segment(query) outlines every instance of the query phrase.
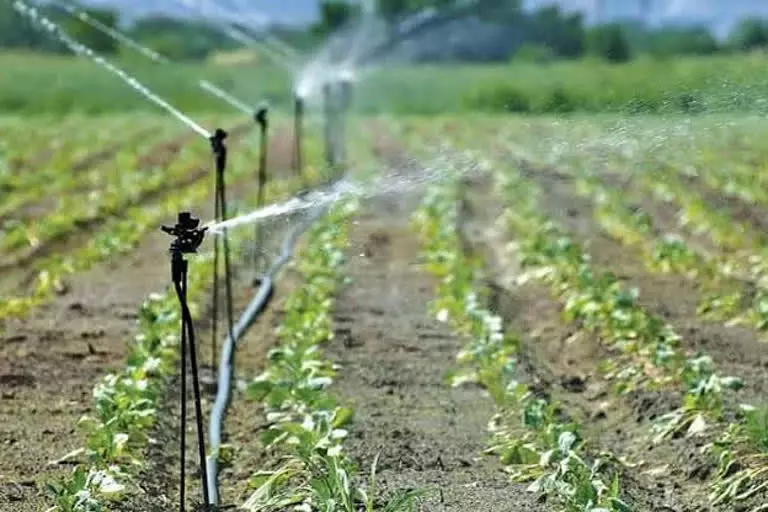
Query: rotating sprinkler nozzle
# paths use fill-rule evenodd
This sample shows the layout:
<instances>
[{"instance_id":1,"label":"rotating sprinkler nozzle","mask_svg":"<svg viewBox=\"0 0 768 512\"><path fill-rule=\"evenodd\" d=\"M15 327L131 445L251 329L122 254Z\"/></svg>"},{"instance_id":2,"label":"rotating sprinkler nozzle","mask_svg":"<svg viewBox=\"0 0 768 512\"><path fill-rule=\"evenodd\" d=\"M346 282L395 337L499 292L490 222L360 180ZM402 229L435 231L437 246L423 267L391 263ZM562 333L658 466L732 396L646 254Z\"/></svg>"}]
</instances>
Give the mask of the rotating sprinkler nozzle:
<instances>
[{"instance_id":1,"label":"rotating sprinkler nozzle","mask_svg":"<svg viewBox=\"0 0 768 512\"><path fill-rule=\"evenodd\" d=\"M173 226L162 225L161 230L176 238L171 243L170 251L172 255L177 254L181 255L186 254L196 253L204 238L208 226L200 227L200 219L195 217L189 212L179 212L177 223Z\"/></svg>"},{"instance_id":2,"label":"rotating sprinkler nozzle","mask_svg":"<svg viewBox=\"0 0 768 512\"><path fill-rule=\"evenodd\" d=\"M264 130L266 130L268 126L268 113L269 109L267 105L261 105L256 111L254 115L254 119L257 124Z\"/></svg>"},{"instance_id":3,"label":"rotating sprinkler nozzle","mask_svg":"<svg viewBox=\"0 0 768 512\"><path fill-rule=\"evenodd\" d=\"M224 142L228 135L227 132L220 128L218 128L209 138L214 155L217 169L221 169L222 170L226 168L227 151Z\"/></svg>"}]
</instances>

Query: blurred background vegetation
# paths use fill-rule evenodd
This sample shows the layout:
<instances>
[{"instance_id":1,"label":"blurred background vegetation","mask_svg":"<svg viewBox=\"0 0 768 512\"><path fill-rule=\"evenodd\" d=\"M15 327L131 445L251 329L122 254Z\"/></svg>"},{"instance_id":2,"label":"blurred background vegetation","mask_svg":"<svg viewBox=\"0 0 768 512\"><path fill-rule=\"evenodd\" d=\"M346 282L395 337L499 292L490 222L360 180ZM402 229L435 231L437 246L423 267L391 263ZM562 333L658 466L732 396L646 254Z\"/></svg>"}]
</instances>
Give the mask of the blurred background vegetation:
<instances>
[{"instance_id":1,"label":"blurred background vegetation","mask_svg":"<svg viewBox=\"0 0 768 512\"><path fill-rule=\"evenodd\" d=\"M755 18L744 19L725 37L717 37L704 26L650 27L639 21L588 25L581 14L563 11L556 6L527 11L515 0L479 0L469 3L452 0L380 0L376 6L393 43L386 51L391 64L381 68L357 91L360 108L367 112L427 113L468 110L527 113L625 112L635 114L660 113L691 113L739 110L765 113L767 92L764 51L768 43L768 21ZM258 51L245 52L218 27L202 18L180 18L156 15L125 21L117 10L81 7L90 15L178 62L159 73L153 72L153 65L51 3L45 8L46 14L61 24L66 31L95 50L114 59L184 109L205 111L219 106L201 94L195 80L202 78L215 79L222 87L251 100L266 99L278 105L289 105L288 73L260 58ZM0 2L0 112L108 111L151 108L111 76L86 61L71 58L64 47L15 12L8 2ZM264 29L310 55L330 33L352 23L361 15L359 4L350 0L322 0L319 20L308 26L271 26ZM250 29L255 40L264 34Z\"/></svg>"}]
</instances>

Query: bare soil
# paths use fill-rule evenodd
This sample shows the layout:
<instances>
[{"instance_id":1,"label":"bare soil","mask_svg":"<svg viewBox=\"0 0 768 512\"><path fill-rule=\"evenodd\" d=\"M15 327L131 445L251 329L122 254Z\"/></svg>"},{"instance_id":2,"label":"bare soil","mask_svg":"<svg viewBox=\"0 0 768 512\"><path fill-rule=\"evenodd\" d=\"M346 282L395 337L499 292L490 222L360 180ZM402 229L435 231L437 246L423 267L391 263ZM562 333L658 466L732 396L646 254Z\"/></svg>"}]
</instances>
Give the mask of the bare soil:
<instances>
[{"instance_id":1,"label":"bare soil","mask_svg":"<svg viewBox=\"0 0 768 512\"><path fill-rule=\"evenodd\" d=\"M420 510L489 511L547 510L522 486L511 483L493 457L482 455L489 438L485 428L493 413L493 403L480 388L449 388L444 375L455 366L455 357L464 341L451 333L450 328L434 319L429 312L428 303L434 296L434 282L419 265L419 244L408 225L412 204L381 200L371 202L355 224L352 232L348 268L352 282L337 298L334 313L335 337L326 354L342 366L333 390L341 402L355 408L355 419L351 437L345 444L365 475L378 454L378 483L385 497L401 491L416 489L426 492Z\"/></svg>"},{"instance_id":2,"label":"bare soil","mask_svg":"<svg viewBox=\"0 0 768 512\"><path fill-rule=\"evenodd\" d=\"M83 437L75 428L78 419L91 409L93 387L105 374L122 366L129 338L134 331L137 307L148 294L165 286L169 279L165 255L168 244L167 236L153 232L144 243L131 254L82 274L72 282L68 293L43 306L24 319L10 322L0 343L0 380L3 386L0 401L0 467L0 509L23 512L43 510L49 503L44 485L71 471L71 462L50 464L70 452L83 447Z\"/></svg>"}]
</instances>

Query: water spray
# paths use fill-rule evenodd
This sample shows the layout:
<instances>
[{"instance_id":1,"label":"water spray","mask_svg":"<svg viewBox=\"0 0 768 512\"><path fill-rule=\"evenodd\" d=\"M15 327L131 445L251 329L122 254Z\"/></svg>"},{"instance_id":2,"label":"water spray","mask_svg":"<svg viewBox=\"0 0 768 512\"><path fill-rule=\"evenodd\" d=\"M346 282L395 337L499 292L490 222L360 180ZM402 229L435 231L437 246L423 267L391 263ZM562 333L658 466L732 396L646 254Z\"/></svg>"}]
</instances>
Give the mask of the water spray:
<instances>
[{"instance_id":1,"label":"water spray","mask_svg":"<svg viewBox=\"0 0 768 512\"><path fill-rule=\"evenodd\" d=\"M483 173L485 163L475 161L461 154L447 153L437 157L428 166L416 162L404 163L403 168L394 169L386 174L378 175L369 181L359 182L344 178L335 181L328 186L317 188L301 193L281 203L274 203L221 223L211 222L206 225L212 234L221 233L225 228L230 230L240 227L262 222L297 212L327 205L346 197L362 198L362 199L402 193L427 184L468 175Z\"/></svg>"},{"instance_id":2,"label":"water spray","mask_svg":"<svg viewBox=\"0 0 768 512\"><path fill-rule=\"evenodd\" d=\"M58 6L67 11L69 14L95 29L111 37L117 41L133 49L153 61L158 63L167 64L171 62L168 58L153 50L141 44L119 31L103 23L86 12L73 5L67 0L58 0Z\"/></svg>"},{"instance_id":3,"label":"water spray","mask_svg":"<svg viewBox=\"0 0 768 512\"><path fill-rule=\"evenodd\" d=\"M199 84L202 89L210 93L228 104L242 113L249 116L253 114L253 109L240 100L206 80L200 80Z\"/></svg>"},{"instance_id":4,"label":"water spray","mask_svg":"<svg viewBox=\"0 0 768 512\"><path fill-rule=\"evenodd\" d=\"M194 325L187 301L188 265L185 255L196 253L205 235L206 227L199 228L200 220L194 217L188 212L180 212L175 226L161 226L162 231L174 237L170 245L171 267L171 278L181 309L180 341L181 345L181 384L180 445L180 511L184 512L185 508L186 414L187 391L186 387L187 353L187 342L189 345L189 361L192 374L198 444L204 502L209 506L210 500L207 485L208 478L199 379L195 345Z\"/></svg>"},{"instance_id":5,"label":"water spray","mask_svg":"<svg viewBox=\"0 0 768 512\"><path fill-rule=\"evenodd\" d=\"M114 28L107 26L87 13L63 2L63 0L59 0L59 6L84 23L119 42L133 49L156 63L165 65L173 63L171 59L129 37L129 36ZM243 102L207 80L199 80L198 84L203 90L228 104L246 115L250 116L253 110Z\"/></svg>"},{"instance_id":6,"label":"water spray","mask_svg":"<svg viewBox=\"0 0 768 512\"><path fill-rule=\"evenodd\" d=\"M92 60L97 64L117 76L146 99L158 106L201 136L209 139L212 135L211 133L165 100L153 92L135 78L86 46L73 38L58 25L40 13L38 9L29 5L21 0L14 0L12 5L15 10L35 23L39 24L77 55L86 57Z\"/></svg>"},{"instance_id":7,"label":"water spray","mask_svg":"<svg viewBox=\"0 0 768 512\"><path fill-rule=\"evenodd\" d=\"M245 36L251 44L260 44L269 49L270 53L273 57L289 60L294 67L298 67L302 58L298 51L287 43L266 31L261 32L262 42L241 31L239 32ZM263 25L266 19L256 19L252 13L233 12L233 10L225 8L218 4L210 1L202 0L197 0L197 5L193 6L191 0L176 0L183 4L188 8L194 8L204 16L203 11L204 7L213 8L219 18L231 22L233 18L237 23L241 23L244 19L251 22L250 26Z\"/></svg>"}]
</instances>

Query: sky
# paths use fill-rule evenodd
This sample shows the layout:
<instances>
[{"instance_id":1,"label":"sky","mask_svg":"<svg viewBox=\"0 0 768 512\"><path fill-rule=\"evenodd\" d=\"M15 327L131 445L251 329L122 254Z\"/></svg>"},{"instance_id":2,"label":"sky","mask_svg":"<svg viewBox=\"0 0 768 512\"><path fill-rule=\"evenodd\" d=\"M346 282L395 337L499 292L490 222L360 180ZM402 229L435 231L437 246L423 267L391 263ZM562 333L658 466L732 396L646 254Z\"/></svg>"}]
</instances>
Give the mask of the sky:
<instances>
[{"instance_id":1,"label":"sky","mask_svg":"<svg viewBox=\"0 0 768 512\"><path fill-rule=\"evenodd\" d=\"M656 23L701 23L715 29L718 33L724 34L733 23L746 16L757 15L768 17L768 0L523 0L525 6L531 8L555 3L567 9L579 10L587 14L587 20L596 21L596 6L603 2L605 6L604 15L607 19L618 17L639 17L642 3L647 2L649 6L649 21ZM173 12L184 12L183 4L199 2L231 6L237 9L246 9L255 15L263 15L267 18L281 22L296 23L307 23L316 17L318 0L85 0L89 3L118 5L127 12L144 12L148 10L169 9Z\"/></svg>"},{"instance_id":2,"label":"sky","mask_svg":"<svg viewBox=\"0 0 768 512\"><path fill-rule=\"evenodd\" d=\"M702 23L713 28L720 33L727 30L733 23L747 16L763 16L768 17L768 0L602 0L604 4L604 16L609 18L616 17L639 17L642 11L641 7L644 2L649 6L649 20L654 23L672 23L682 22ZM601 0L524 0L524 6L533 7L555 3L569 9L580 10L586 13L589 20L594 21L597 17L597 7Z\"/></svg>"}]
</instances>

